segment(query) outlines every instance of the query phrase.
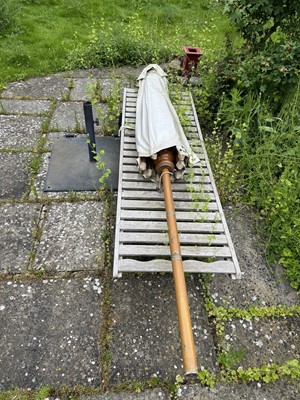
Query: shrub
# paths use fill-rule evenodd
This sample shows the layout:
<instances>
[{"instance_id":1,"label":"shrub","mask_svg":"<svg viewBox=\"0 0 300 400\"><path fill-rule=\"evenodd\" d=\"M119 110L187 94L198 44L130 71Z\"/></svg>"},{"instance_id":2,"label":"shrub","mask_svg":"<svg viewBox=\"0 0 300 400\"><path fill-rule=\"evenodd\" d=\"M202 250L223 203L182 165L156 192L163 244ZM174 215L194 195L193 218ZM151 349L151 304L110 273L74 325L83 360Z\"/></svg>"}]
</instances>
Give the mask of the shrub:
<instances>
[{"instance_id":1,"label":"shrub","mask_svg":"<svg viewBox=\"0 0 300 400\"><path fill-rule=\"evenodd\" d=\"M12 26L14 19L15 11L16 13L15 8L12 1L11 0L7 0L5 1L1 1L0 4L0 37L4 34L6 30L7 30Z\"/></svg>"},{"instance_id":2,"label":"shrub","mask_svg":"<svg viewBox=\"0 0 300 400\"><path fill-rule=\"evenodd\" d=\"M154 25L151 32L144 26L142 21L136 13L125 22L118 22L108 25L102 18L99 29L92 28L87 44L77 46L69 55L66 68L86 68L106 66L134 65L140 65L155 62L162 62L171 57L174 50L174 45L163 39L163 35L156 32L156 28Z\"/></svg>"},{"instance_id":3,"label":"shrub","mask_svg":"<svg viewBox=\"0 0 300 400\"><path fill-rule=\"evenodd\" d=\"M234 152L229 154L230 164L228 175L232 176L232 161L238 165L239 173L236 177L242 190L244 200L258 208L265 219L267 255L271 263L280 261L286 269L286 274L294 288L300 290L300 181L299 177L300 151L300 119L299 115L300 97L299 69L300 61L300 3L295 0L260 0L252 3L246 0L223 0L226 11L245 39L239 50L233 50L228 37L227 54L213 67L216 72L222 68L221 81L215 77L216 91L219 95L218 124L226 143L233 139ZM226 161L221 158L224 147L219 150L219 171L227 169ZM224 180L221 175L220 181L222 185ZM224 92L221 97L220 90Z\"/></svg>"},{"instance_id":4,"label":"shrub","mask_svg":"<svg viewBox=\"0 0 300 400\"><path fill-rule=\"evenodd\" d=\"M227 135L233 135L235 145L232 160L236 160L240 173L235 179L239 178L239 184L243 191L244 200L259 209L266 222L267 254L271 264L280 260L293 287L300 290L300 190L299 167L300 142L299 138L300 126L300 118L297 111L300 105L300 83L294 91L294 95L287 99L284 106L276 116L273 115L272 106L258 96L251 94L244 96L237 89L233 89L230 96L224 96L220 107L219 114L223 127L227 127ZM220 161L222 166L219 170L227 169L225 161L221 156ZM230 166L227 176L231 176L232 166Z\"/></svg>"}]
</instances>

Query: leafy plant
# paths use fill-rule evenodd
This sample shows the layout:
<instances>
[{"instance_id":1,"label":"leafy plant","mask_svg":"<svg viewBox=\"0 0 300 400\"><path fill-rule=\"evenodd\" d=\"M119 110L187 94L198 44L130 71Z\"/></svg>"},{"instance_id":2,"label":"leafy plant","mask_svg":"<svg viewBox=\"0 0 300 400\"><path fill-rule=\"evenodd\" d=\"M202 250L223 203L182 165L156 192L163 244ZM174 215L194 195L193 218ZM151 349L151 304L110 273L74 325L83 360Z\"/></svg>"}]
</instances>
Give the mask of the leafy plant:
<instances>
[{"instance_id":1,"label":"leafy plant","mask_svg":"<svg viewBox=\"0 0 300 400\"><path fill-rule=\"evenodd\" d=\"M299 76L300 48L299 36L300 30L300 5L298 1L276 0L260 0L250 4L247 0L224 0L225 10L244 38L244 43L240 50L235 51L231 55L232 63L235 67L231 70L233 83L243 89L250 89L258 95L259 91L267 97L272 96L273 104L277 107L283 104L283 94L290 90L297 81Z\"/></svg>"},{"instance_id":2,"label":"leafy plant","mask_svg":"<svg viewBox=\"0 0 300 400\"><path fill-rule=\"evenodd\" d=\"M14 17L17 11L14 2L11 0L7 0L5 1L1 1L0 4L0 38L12 25L14 21Z\"/></svg>"},{"instance_id":3,"label":"leafy plant","mask_svg":"<svg viewBox=\"0 0 300 400\"><path fill-rule=\"evenodd\" d=\"M241 350L233 352L229 350L224 350L220 353L219 353L217 358L220 365L226 369L231 369L235 367L242 359L244 355L245 351L246 350L241 349Z\"/></svg>"},{"instance_id":4,"label":"leafy plant","mask_svg":"<svg viewBox=\"0 0 300 400\"><path fill-rule=\"evenodd\" d=\"M209 387L209 388L213 388L215 385L217 381L217 379L215 375L207 370L203 368L199 373L198 371L198 378L200 382L201 383Z\"/></svg>"},{"instance_id":5,"label":"leafy plant","mask_svg":"<svg viewBox=\"0 0 300 400\"><path fill-rule=\"evenodd\" d=\"M224 93L218 97L218 109L212 132L207 141L207 145L215 175L222 198L227 177L226 170L230 176L234 176L230 171L237 169L233 182L233 191L243 195L243 201L258 207L265 222L266 250L269 261L273 263L280 261L286 269L286 274L295 290L300 288L299 241L299 179L298 175L299 165L299 131L300 122L297 110L299 106L299 66L300 62L299 19L300 2L291 1L291 8L287 7L287 0L261 0L252 4L244 0L224 0L226 11L245 39L239 48L234 48L228 44L226 48L228 54L216 64L224 65L224 60L229 61L224 69L225 78ZM227 150L225 143L229 143L229 161L223 158ZM220 92L221 87L216 77L217 87Z\"/></svg>"},{"instance_id":6,"label":"leafy plant","mask_svg":"<svg viewBox=\"0 0 300 400\"><path fill-rule=\"evenodd\" d=\"M280 30L295 37L299 36L300 29L299 22L300 3L296 0L258 0L251 3L247 0L224 0L225 7L225 11L230 17L232 21L238 28L245 39L247 44L256 50L263 48L266 43L273 34L279 30Z\"/></svg>"},{"instance_id":7,"label":"leafy plant","mask_svg":"<svg viewBox=\"0 0 300 400\"><path fill-rule=\"evenodd\" d=\"M230 200L235 202L239 197L239 169L234 150L234 135L227 136L223 134L219 127L220 121L220 116L214 122L214 127L210 136L205 137L205 141L208 155L215 179L217 183L218 191L220 197L223 202Z\"/></svg>"},{"instance_id":8,"label":"leafy plant","mask_svg":"<svg viewBox=\"0 0 300 400\"><path fill-rule=\"evenodd\" d=\"M99 171L101 171L102 174L100 178L99 177L99 182L101 185L101 189L105 189L106 187L107 180L111 173L111 170L105 167L106 163L104 162L102 157L105 153L105 151L104 150L100 150L94 157L97 163L96 166Z\"/></svg>"},{"instance_id":9,"label":"leafy plant","mask_svg":"<svg viewBox=\"0 0 300 400\"><path fill-rule=\"evenodd\" d=\"M34 396L34 400L43 400L51 396L51 395L54 391L51 387L47 386L43 386L36 392Z\"/></svg>"}]
</instances>

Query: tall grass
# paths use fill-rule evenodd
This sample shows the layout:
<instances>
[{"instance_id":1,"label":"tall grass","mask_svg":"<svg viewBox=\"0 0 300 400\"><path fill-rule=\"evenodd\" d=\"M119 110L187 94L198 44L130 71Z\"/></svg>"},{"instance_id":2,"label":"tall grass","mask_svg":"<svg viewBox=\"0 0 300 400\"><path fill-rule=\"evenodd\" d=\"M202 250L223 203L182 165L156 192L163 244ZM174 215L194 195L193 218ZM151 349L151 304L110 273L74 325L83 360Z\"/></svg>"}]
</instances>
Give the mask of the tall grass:
<instances>
[{"instance_id":1,"label":"tall grass","mask_svg":"<svg viewBox=\"0 0 300 400\"><path fill-rule=\"evenodd\" d=\"M300 117L299 113L300 105L300 87L299 84L293 95L287 100L279 113L275 116L270 113L265 105L258 111L258 132L243 150L242 155L245 173L245 187L252 202L260 208L267 221L267 253L271 261L280 260L284 267L293 287L300 290L300 165Z\"/></svg>"},{"instance_id":2,"label":"tall grass","mask_svg":"<svg viewBox=\"0 0 300 400\"><path fill-rule=\"evenodd\" d=\"M243 201L256 207L260 212L265 221L265 231L267 239L266 252L270 263L279 262L285 267L287 277L295 289L300 289L300 138L300 117L299 113L300 105L300 81L298 86L290 93L278 114L274 115L272 104L250 93L245 96L234 88L231 92L231 97L224 97L219 110L219 119L228 130L225 136L231 135L231 144L223 156L224 160L229 157L230 165L238 166L238 171L227 170L226 183L230 179L227 190L233 192L240 188ZM221 160L216 176L220 175L225 161ZM212 154L217 154L220 162L220 148ZM225 187L221 178L221 186ZM232 153L232 146L236 149ZM209 148L214 150L214 146Z\"/></svg>"},{"instance_id":3,"label":"tall grass","mask_svg":"<svg viewBox=\"0 0 300 400\"><path fill-rule=\"evenodd\" d=\"M40 74L45 74L70 68L109 65L117 65L129 63L140 64L151 60L162 61L182 52L182 45L195 45L203 48L207 57L212 57L223 45L224 33L233 30L226 17L222 16L222 9L216 0L211 1L203 0L196 2L179 0L177 1L167 0L163 2L156 0L75 0L71 2L66 0L7 0L0 3L4 12L0 16L0 86L10 81ZM13 9L13 13L6 12Z\"/></svg>"}]
</instances>

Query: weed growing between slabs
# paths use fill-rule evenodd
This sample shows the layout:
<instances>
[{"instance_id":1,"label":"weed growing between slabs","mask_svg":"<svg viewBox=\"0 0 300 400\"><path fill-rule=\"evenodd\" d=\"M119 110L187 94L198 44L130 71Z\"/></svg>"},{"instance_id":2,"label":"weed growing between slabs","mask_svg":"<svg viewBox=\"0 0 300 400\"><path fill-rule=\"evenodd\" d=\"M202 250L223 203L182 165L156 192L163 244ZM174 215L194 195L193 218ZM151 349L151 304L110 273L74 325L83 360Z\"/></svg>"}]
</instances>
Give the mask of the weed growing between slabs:
<instances>
[{"instance_id":1,"label":"weed growing between slabs","mask_svg":"<svg viewBox=\"0 0 300 400\"><path fill-rule=\"evenodd\" d=\"M87 85L87 92L90 100L93 106L96 116L100 120L101 133L103 136L107 136L118 133L119 126L118 123L121 110L121 106L120 102L121 96L121 78L112 74L110 78L112 82L110 85L109 92L106 94L105 87L101 84L100 80L92 81Z\"/></svg>"},{"instance_id":2,"label":"weed growing between slabs","mask_svg":"<svg viewBox=\"0 0 300 400\"><path fill-rule=\"evenodd\" d=\"M210 276L202 275L200 281L205 302L205 306L212 328L215 333L215 344L220 372L219 374L213 374L202 368L198 375L199 381L203 384L209 387L214 387L217 382L235 382L239 383L262 382L268 383L273 382L284 377L289 377L297 380L300 376L300 365L299 360L295 359L288 360L280 365L275 363L265 364L258 367L244 368L238 365L244 356L244 349L232 352L230 348L225 349L220 345L224 336L225 323L234 318L247 321L256 318L270 318L299 317L300 313L300 306L293 306L289 307L281 305L267 307L251 306L243 309L230 307L226 308L221 306L216 307L210 293Z\"/></svg>"}]
</instances>

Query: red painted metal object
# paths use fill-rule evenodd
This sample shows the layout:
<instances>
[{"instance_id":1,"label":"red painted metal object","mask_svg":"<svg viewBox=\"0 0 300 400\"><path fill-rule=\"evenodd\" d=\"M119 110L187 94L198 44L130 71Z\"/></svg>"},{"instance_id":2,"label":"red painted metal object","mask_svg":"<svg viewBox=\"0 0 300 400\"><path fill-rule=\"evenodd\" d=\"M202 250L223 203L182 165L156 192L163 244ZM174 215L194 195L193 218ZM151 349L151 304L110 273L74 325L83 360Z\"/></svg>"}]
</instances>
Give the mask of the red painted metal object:
<instances>
[{"instance_id":1,"label":"red painted metal object","mask_svg":"<svg viewBox=\"0 0 300 400\"><path fill-rule=\"evenodd\" d=\"M184 46L183 48L185 55L183 61L183 74L190 74L192 71L196 73L197 68L199 61L200 56L204 55L203 54L202 50L198 47Z\"/></svg>"}]
</instances>

